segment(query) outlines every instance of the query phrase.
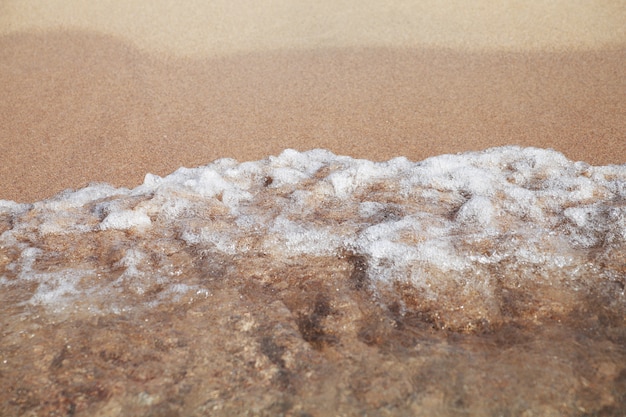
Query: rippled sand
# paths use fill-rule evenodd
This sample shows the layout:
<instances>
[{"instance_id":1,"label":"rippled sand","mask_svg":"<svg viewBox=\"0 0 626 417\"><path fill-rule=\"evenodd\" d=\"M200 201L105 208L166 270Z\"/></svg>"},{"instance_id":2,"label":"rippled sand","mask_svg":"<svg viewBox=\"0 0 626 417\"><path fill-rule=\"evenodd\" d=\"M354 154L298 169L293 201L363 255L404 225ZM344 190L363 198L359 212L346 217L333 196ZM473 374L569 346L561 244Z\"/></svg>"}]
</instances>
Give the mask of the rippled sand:
<instances>
[{"instance_id":1,"label":"rippled sand","mask_svg":"<svg viewBox=\"0 0 626 417\"><path fill-rule=\"evenodd\" d=\"M532 148L502 147L481 152L439 156L416 163L401 157L382 163L337 156L323 149L302 153L290 150L261 161L241 163L226 158L201 168L183 168L164 178L148 174L143 185L132 190L99 184L32 204L0 202L0 303L2 326L0 376L8 388L0 393L1 413L7 415L301 415L543 415L623 415L626 409L626 165L597 167L570 161L555 151Z\"/></svg>"}]
</instances>

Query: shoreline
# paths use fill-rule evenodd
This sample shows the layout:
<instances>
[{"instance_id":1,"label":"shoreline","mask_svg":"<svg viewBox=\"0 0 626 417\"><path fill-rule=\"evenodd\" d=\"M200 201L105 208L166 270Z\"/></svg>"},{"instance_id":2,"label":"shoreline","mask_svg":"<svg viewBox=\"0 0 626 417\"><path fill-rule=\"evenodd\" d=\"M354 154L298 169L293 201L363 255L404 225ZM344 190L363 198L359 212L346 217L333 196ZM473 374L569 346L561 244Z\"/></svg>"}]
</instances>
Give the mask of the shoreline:
<instances>
[{"instance_id":1,"label":"shoreline","mask_svg":"<svg viewBox=\"0 0 626 417\"><path fill-rule=\"evenodd\" d=\"M455 414L626 415L626 222L626 78L626 8L623 0L595 4L568 1L492 2L281 2L190 1L179 7L170 1L8 0L0 6L0 300L2 322L0 414L145 415L355 415L451 415Z\"/></svg>"},{"instance_id":2,"label":"shoreline","mask_svg":"<svg viewBox=\"0 0 626 417\"><path fill-rule=\"evenodd\" d=\"M415 161L440 154L479 150L497 146L512 145L553 148L572 160L583 160L593 165L626 163L626 121L621 110L626 92L620 65L626 60L626 48L579 52L504 52L474 53L443 49L369 48L263 52L209 59L176 58L141 51L122 39L86 31L60 31L43 33L0 36L0 61L8 63L0 69L0 93L6 98L1 107L0 140L7 152L0 168L0 199L31 202L50 197L63 190L81 188L92 182L106 182L116 186L133 187L139 185L147 172L163 176L182 166L201 166L226 156L242 161L260 160L290 147L301 151L321 147L337 154L380 161L401 155Z\"/></svg>"}]
</instances>

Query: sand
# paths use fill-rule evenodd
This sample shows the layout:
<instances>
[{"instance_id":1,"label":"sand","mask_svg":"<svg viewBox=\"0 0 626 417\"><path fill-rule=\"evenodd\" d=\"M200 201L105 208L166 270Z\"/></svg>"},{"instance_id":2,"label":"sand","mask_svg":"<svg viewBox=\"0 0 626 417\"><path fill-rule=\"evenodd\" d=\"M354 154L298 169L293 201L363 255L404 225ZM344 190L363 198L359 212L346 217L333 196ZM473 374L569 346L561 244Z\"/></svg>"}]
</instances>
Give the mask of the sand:
<instances>
[{"instance_id":1,"label":"sand","mask_svg":"<svg viewBox=\"0 0 626 417\"><path fill-rule=\"evenodd\" d=\"M164 175L181 166L200 166L220 157L232 157L242 161L260 159L289 147L302 150L320 147L355 157L382 160L401 154L415 160L443 153L473 150L504 144L546 147L564 152L567 157L595 164L626 162L626 73L626 8L623 1L608 2L601 7L574 2L537 2L521 7L481 1L469 8L451 3L405 2L367 7L355 2L309 4L292 2L233 6L227 1L171 8L166 1L143 5L112 2L105 7L82 1L4 2L0 20L0 142L4 150L0 167L0 199L30 202L49 197L60 191L102 181L129 187L139 185L147 172Z\"/></svg>"},{"instance_id":2,"label":"sand","mask_svg":"<svg viewBox=\"0 0 626 417\"><path fill-rule=\"evenodd\" d=\"M30 203L98 181L135 188L148 172L165 176L181 166L194 167L224 157L255 161L291 148L303 151L318 147L359 158L385 160L402 154L412 160L507 144L553 148L570 158L597 165L626 163L626 1L539 0L527 2L404 0L381 2L191 0L181 7L170 1L4 0L0 6L0 198ZM442 331L441 316L423 309L418 294L403 285L390 295L403 297L408 313L395 304L383 307L367 286L368 258L355 252L282 264L264 256L227 256L183 244L176 232L165 237L177 248L164 255L161 240L129 231L99 230L70 239L66 233L41 233L43 203L18 216L19 207L4 203L6 214L0 220L0 234L17 247L0 249L3 306L0 414L101 415L239 415L245 411L257 415L457 415L462 411L475 415L623 415L626 403L623 239L579 251L581 270L604 283L602 289L567 297L551 288L503 288L501 274L540 276L546 270L524 262L521 273L505 261L487 271L501 287L495 296L503 312L516 319L496 327L480 321L468 331ZM43 277L64 278L57 271L99 261L106 275L90 275L90 279L110 283L120 277L121 258L154 244L150 260L185 269L181 283L201 283L211 297L105 315L69 313L64 318L22 303L35 289L31 281L17 277L25 252L41 250L43 260L35 265ZM613 199L602 210L602 229L611 237L610 221L620 220L624 201ZM146 306L162 289L122 293L127 302ZM543 296L553 301L540 321L529 305ZM73 209L59 212L58 221L84 219ZM120 204L138 205L136 197Z\"/></svg>"},{"instance_id":3,"label":"sand","mask_svg":"<svg viewBox=\"0 0 626 417\"><path fill-rule=\"evenodd\" d=\"M595 164L624 163L626 152L626 120L623 109L626 98L623 64L626 60L625 15L623 2L612 2L601 8L566 2L560 11L550 2L537 2L521 10L483 2L471 9L422 3L365 8L347 4L231 6L226 2L169 9L166 2L152 2L150 7L116 2L105 9L87 2L58 1L54 2L7 2L0 23L0 83L1 107L0 139L5 150L0 168L0 198L28 202L49 197L66 188L79 188L97 180L130 187L140 184L146 171L163 175L181 166L199 166L222 156L245 160L262 158L288 147L304 150L319 147L356 157L383 160L400 154L416 160L442 153L479 149L504 144L549 147L563 152L570 158Z\"/></svg>"}]
</instances>

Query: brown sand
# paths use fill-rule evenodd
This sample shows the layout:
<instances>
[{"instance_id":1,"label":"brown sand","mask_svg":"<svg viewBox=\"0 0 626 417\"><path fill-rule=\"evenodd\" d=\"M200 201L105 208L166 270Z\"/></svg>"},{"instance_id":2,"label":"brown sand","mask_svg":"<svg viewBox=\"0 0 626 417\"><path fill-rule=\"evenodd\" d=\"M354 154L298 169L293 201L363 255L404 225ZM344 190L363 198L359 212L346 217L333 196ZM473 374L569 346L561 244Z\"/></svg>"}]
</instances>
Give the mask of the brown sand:
<instances>
[{"instance_id":1,"label":"brown sand","mask_svg":"<svg viewBox=\"0 0 626 417\"><path fill-rule=\"evenodd\" d=\"M626 8L623 0L613 0L597 4L568 0L538 1L521 4L483 0L475 2L425 0L406 2L253 2L244 6L225 0L209 2L193 0L175 8L168 0L145 2L69 0L6 0L0 7L0 142L3 149L0 167L0 198L27 202L46 198L66 188L77 188L98 180L131 187L138 185L147 171L164 175L179 167L205 164L216 158L260 159L289 147L303 150L322 146L342 154L380 160L402 154L414 160L442 153L481 149L507 143L555 148L573 159L599 164L626 162L626 72Z\"/></svg>"},{"instance_id":2,"label":"brown sand","mask_svg":"<svg viewBox=\"0 0 626 417\"><path fill-rule=\"evenodd\" d=\"M97 180L130 187L140 184L146 172L165 175L179 167L202 165L222 156L241 160L260 159L289 147L303 150L322 146L342 155L382 160L401 154L415 160L442 153L472 150L507 144L556 148L572 159L596 164L623 163L626 159L626 73L626 48L562 52L461 51L439 48L334 48L300 51L249 52L227 57L189 58L140 51L123 39L86 31L55 31L3 35L0 39L0 118L0 140L4 149L0 174L0 198L27 202L49 197L63 189L81 187Z\"/></svg>"},{"instance_id":3,"label":"brown sand","mask_svg":"<svg viewBox=\"0 0 626 417\"><path fill-rule=\"evenodd\" d=\"M511 144L556 148L572 159L598 164L626 163L626 7L623 0L604 1L540 0L532 2L451 1L335 2L247 2L192 0L174 8L171 1L7 0L0 5L0 198L29 203L97 180L130 187L138 185L147 171L164 176L178 167L205 164L220 156L253 161L292 147L301 150L323 146L339 154L381 160L402 154L415 161L433 155ZM612 310L607 307L624 289L622 280L605 282L614 292L580 293L590 299L572 303L573 310L527 326L506 326L487 334L445 333L432 329L433 317L419 313L400 316L397 309L384 310L362 287L366 262L355 256L280 266L267 259L199 257L192 246L173 251L171 261L198 270L183 279L200 279L216 298L152 309L144 315L70 316L64 321L45 313L21 313L18 295L33 292L32 284L6 286L4 312L0 409L54 415L236 415L255 406L271 415L318 409L318 416L381 410L377 415L429 414L518 415L624 415L626 385L623 304ZM65 242L63 235L35 236L28 245L48 247L54 263L40 266L42 271L102 258L106 268L117 268L115 257L138 243L113 232L95 234L96 243ZM622 248L600 256L602 273L593 277L623 276ZM528 304L521 291L501 292L507 315ZM20 252L0 253L0 269L11 280ZM103 249L96 240L111 238L113 250ZM12 227L12 218L0 219L0 232ZM233 279L223 277L237 261L246 269L233 268Z\"/></svg>"}]
</instances>

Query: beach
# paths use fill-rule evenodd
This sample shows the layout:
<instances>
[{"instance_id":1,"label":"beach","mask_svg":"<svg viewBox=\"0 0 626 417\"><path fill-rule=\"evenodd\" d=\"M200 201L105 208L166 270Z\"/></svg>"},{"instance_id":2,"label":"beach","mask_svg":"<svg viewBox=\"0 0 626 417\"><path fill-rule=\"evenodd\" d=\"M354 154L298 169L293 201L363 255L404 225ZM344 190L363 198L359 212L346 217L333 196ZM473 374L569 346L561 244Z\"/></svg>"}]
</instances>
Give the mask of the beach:
<instances>
[{"instance_id":1,"label":"beach","mask_svg":"<svg viewBox=\"0 0 626 417\"><path fill-rule=\"evenodd\" d=\"M141 183L146 172L165 175L179 167L203 165L221 157L255 161L289 148L301 150L324 148L339 154L381 161L398 155L417 160L430 156L510 144L554 148L570 158L598 165L624 162L626 126L622 108L626 96L623 67L626 58L623 3L614 1L602 9L564 1L562 16L551 3L536 2L522 10L486 2L469 9L420 2L380 8L337 6L258 5L245 12L229 4L168 9L167 1L143 7L116 2L106 10L82 1L8 2L0 24L2 119L0 134L3 146L0 198L32 203L68 188L77 189L95 181L133 187Z\"/></svg>"},{"instance_id":2,"label":"beach","mask_svg":"<svg viewBox=\"0 0 626 417\"><path fill-rule=\"evenodd\" d=\"M620 416L626 412L626 76L626 2L617 0L591 4L582 1L478 2L395 1L391 2L187 2L184 7L165 0L142 2L68 0L10 1L0 5L0 327L0 415L53 416L333 416L337 415Z\"/></svg>"}]
</instances>

